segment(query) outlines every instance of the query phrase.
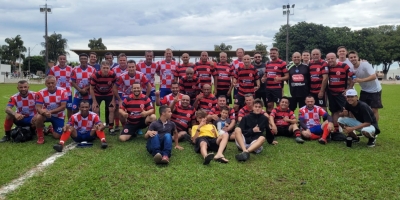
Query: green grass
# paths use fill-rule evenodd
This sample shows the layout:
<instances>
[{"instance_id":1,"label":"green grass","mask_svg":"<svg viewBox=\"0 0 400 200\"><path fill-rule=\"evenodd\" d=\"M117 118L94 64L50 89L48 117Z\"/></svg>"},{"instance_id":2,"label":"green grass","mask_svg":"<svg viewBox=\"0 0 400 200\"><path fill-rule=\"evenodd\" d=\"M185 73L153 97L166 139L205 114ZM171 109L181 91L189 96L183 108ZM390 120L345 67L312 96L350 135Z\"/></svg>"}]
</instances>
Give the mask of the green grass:
<instances>
[{"instance_id":1,"label":"green grass","mask_svg":"<svg viewBox=\"0 0 400 200\"><path fill-rule=\"evenodd\" d=\"M278 138L279 145L274 146L265 144L263 152L259 155L252 155L249 161L242 163L235 162L234 155L238 152L234 143L230 142L224 156L231 161L227 165L213 162L208 166L203 166L201 156L194 153L192 146L183 142L184 151L173 150L170 164L166 166L156 166L145 148L145 140L141 137L126 143L119 142L116 136L107 136L109 148L101 151L99 141L95 142L93 148L71 150L42 172L27 181L22 187L7 195L8 199L147 199L292 199L399 199L400 179L398 170L400 166L400 150L398 146L398 135L400 111L397 101L399 86L393 85L383 85L383 101L385 108L381 110L380 126L383 133L378 137L376 148L366 148L367 139L362 138L360 144L354 144L352 148L347 148L343 142L332 142L325 146L314 141L299 145L290 138ZM0 169L2 169L0 179L2 185L21 175L55 152L51 147L57 141L48 137L45 145L39 146L34 141L22 144L5 143L0 145L1 156ZM15 93L15 85L1 85L4 97ZM0 104L6 105L7 99L2 97ZM43 86L33 85L30 87L35 90ZM4 115L0 115L0 120L4 121Z\"/></svg>"}]
</instances>

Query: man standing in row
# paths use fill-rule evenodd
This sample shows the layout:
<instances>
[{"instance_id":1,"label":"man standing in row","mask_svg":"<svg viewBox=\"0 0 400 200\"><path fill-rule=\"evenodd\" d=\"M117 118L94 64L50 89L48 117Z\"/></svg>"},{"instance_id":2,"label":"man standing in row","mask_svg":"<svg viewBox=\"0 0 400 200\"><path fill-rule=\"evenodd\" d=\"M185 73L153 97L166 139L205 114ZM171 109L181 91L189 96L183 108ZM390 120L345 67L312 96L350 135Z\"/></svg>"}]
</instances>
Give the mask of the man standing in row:
<instances>
[{"instance_id":1,"label":"man standing in row","mask_svg":"<svg viewBox=\"0 0 400 200\"><path fill-rule=\"evenodd\" d=\"M178 65L175 70L174 73L174 82L177 82L185 76L186 76L186 69L189 68L194 68L193 64L191 63L189 63L190 58L188 53L184 53L183 55L182 53L181 59L183 63L182 64L178 63Z\"/></svg>"},{"instance_id":2,"label":"man standing in row","mask_svg":"<svg viewBox=\"0 0 400 200\"><path fill-rule=\"evenodd\" d=\"M212 84L212 78L215 68L215 63L210 60L209 62L209 60L208 53L204 51L201 54L200 61L198 62L196 62L194 69L196 77L198 77L200 82L199 88L201 88L202 90L203 85L207 84L211 86Z\"/></svg>"},{"instance_id":3,"label":"man standing in row","mask_svg":"<svg viewBox=\"0 0 400 200\"><path fill-rule=\"evenodd\" d=\"M241 108L245 105L245 101L244 96L247 94L253 94L254 96L254 92L258 90L260 86L260 82L257 70L255 68L251 63L251 59L249 55L245 55L243 58L243 63L244 63L243 67L239 67L235 72L235 76L234 83L239 83L238 93L237 98L235 101L235 111L238 112L240 108Z\"/></svg>"},{"instance_id":4,"label":"man standing in row","mask_svg":"<svg viewBox=\"0 0 400 200\"><path fill-rule=\"evenodd\" d=\"M220 55L220 61L215 68L213 75L214 79L214 95L217 97L223 95L227 97L227 103L230 104L231 94L233 86L232 83L232 78L234 75L234 70L233 66L228 63L227 62L227 55L225 52L221 52Z\"/></svg>"},{"instance_id":5,"label":"man standing in row","mask_svg":"<svg viewBox=\"0 0 400 200\"><path fill-rule=\"evenodd\" d=\"M310 77L310 93L314 98L316 102L315 106L316 105L322 107L325 111L327 106L327 105L325 92L328 81L328 66L327 62L322 59L321 58L321 51L318 49L313 49L312 52L312 60L311 60L309 65Z\"/></svg>"},{"instance_id":6,"label":"man standing in row","mask_svg":"<svg viewBox=\"0 0 400 200\"><path fill-rule=\"evenodd\" d=\"M172 59L173 55L173 53L171 49L167 48L165 52L165 60L159 61L157 64L157 68L156 72L160 77L160 97L163 98L167 95L171 93L171 85L174 79L174 72L176 69L177 63Z\"/></svg>"},{"instance_id":7,"label":"man standing in row","mask_svg":"<svg viewBox=\"0 0 400 200\"><path fill-rule=\"evenodd\" d=\"M299 52L295 52L294 54L293 52L292 59L293 63L289 64L287 68L288 68L289 76L289 88L291 96L290 101L289 108L291 111L295 111L297 107L302 108L305 104L305 97L308 96L309 89L310 79L309 67L301 62L301 55Z\"/></svg>"},{"instance_id":8,"label":"man standing in row","mask_svg":"<svg viewBox=\"0 0 400 200\"><path fill-rule=\"evenodd\" d=\"M252 64L257 70L258 71L258 75L260 78L260 87L255 93L255 98L261 99L264 103L264 105L266 105L268 101L267 102L266 90L266 86L265 82L262 82L261 80L265 73L266 67L265 63L263 62L262 61L262 57L261 53L258 52L254 54L254 61Z\"/></svg>"},{"instance_id":9,"label":"man standing in row","mask_svg":"<svg viewBox=\"0 0 400 200\"><path fill-rule=\"evenodd\" d=\"M143 62L139 62L136 66L136 70L139 71L144 74L149 81L151 85L151 88L150 95L147 94L147 88L143 88L143 89L142 93L149 97L150 97L151 101L154 102L155 102L155 76L157 68L157 63L155 63L154 64L153 59L154 56L153 51L145 51L145 61Z\"/></svg>"}]
</instances>

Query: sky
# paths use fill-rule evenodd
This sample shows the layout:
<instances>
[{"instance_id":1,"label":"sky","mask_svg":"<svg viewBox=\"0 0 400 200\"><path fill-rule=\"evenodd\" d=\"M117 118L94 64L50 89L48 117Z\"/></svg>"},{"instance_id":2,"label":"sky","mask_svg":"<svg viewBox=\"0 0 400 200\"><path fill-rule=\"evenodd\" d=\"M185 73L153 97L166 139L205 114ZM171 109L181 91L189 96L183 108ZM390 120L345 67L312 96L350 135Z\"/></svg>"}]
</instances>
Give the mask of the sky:
<instances>
[{"instance_id":1,"label":"sky","mask_svg":"<svg viewBox=\"0 0 400 200\"><path fill-rule=\"evenodd\" d=\"M396 0L295 0L291 0L287 2L264 0L217 0L195 0L191 1L175 0L153 0L149 1L129 0L62 0L48 0L47 4L51 7L52 13L48 15L48 31L49 35L55 32L67 39L69 49L88 49L89 39L101 37L108 49L160 50L168 48L175 50L213 50L213 45L223 43L232 45L234 50L240 47L252 51L257 43L262 43L272 47L273 37L282 25L286 24L286 17L282 13L282 4L295 4L295 8L290 12L295 14L290 16L290 25L303 21L315 23L333 27L341 27L346 26L355 30L367 27L374 27L387 24L396 25L400 23L397 9L400 5L400 1ZM26 47L31 47L31 55L38 55L43 48L41 44L45 30L45 15L39 11L40 6L44 6L46 0L25 0L21 1L7 0L0 0L0 45L5 44L4 39L20 34ZM70 51L69 61L78 61L78 56Z\"/></svg>"}]
</instances>

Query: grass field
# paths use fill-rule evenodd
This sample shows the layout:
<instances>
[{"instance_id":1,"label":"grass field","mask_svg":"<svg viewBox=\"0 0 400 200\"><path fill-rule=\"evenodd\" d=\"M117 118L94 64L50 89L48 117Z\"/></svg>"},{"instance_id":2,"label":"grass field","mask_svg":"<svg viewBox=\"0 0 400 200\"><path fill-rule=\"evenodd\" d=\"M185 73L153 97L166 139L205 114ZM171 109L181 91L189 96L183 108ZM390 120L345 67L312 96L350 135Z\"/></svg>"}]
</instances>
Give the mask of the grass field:
<instances>
[{"instance_id":1,"label":"grass field","mask_svg":"<svg viewBox=\"0 0 400 200\"><path fill-rule=\"evenodd\" d=\"M7 195L7 199L181 199L374 199L400 199L400 166L399 129L400 107L397 103L400 87L396 85L383 85L383 101L385 108L381 110L380 127L382 131L374 148L367 148L367 138L361 138L361 142L348 149L343 142L333 142L323 146L315 141L307 142L302 145L295 143L294 139L278 138L279 145L274 146L265 144L263 153L253 156L246 163L239 163L233 158L238 151L234 143L230 141L224 156L231 161L227 165L213 162L208 166L203 166L201 156L194 153L192 146L185 142L181 145L185 148L182 152L174 149L169 166L156 166L145 148L145 139L141 137L125 143L119 142L116 136L107 136L109 148L101 151L98 141L90 148L71 150L46 169L28 180L22 187ZM21 144L5 143L0 145L0 185L3 185L20 176L54 153L52 147L57 141L46 136L46 144L38 146L35 141ZM16 85L1 84L2 97L0 97L0 105L6 106L9 96L16 93ZM38 90L44 86L31 84L31 90ZM1 114L0 121L4 122L4 115ZM0 133L4 133L3 127L0 127Z\"/></svg>"}]
</instances>

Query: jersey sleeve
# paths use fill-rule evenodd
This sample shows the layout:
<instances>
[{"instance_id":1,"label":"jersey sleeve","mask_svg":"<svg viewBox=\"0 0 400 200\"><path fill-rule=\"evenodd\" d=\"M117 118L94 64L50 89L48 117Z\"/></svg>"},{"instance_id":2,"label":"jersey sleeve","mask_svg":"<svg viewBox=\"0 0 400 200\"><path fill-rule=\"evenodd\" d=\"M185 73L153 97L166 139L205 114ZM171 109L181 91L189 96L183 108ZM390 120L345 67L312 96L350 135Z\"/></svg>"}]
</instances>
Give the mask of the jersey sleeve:
<instances>
[{"instance_id":1,"label":"jersey sleeve","mask_svg":"<svg viewBox=\"0 0 400 200\"><path fill-rule=\"evenodd\" d=\"M43 97L40 92L37 92L35 96L36 96L36 98L35 103L38 104L44 104L44 100Z\"/></svg>"},{"instance_id":2,"label":"jersey sleeve","mask_svg":"<svg viewBox=\"0 0 400 200\"><path fill-rule=\"evenodd\" d=\"M168 105L168 99L166 95L164 98L160 100L160 104L163 105Z\"/></svg>"},{"instance_id":3,"label":"jersey sleeve","mask_svg":"<svg viewBox=\"0 0 400 200\"><path fill-rule=\"evenodd\" d=\"M116 83L115 83L117 86L121 86L123 84L123 80L122 76L119 76L117 79Z\"/></svg>"},{"instance_id":4,"label":"jersey sleeve","mask_svg":"<svg viewBox=\"0 0 400 200\"><path fill-rule=\"evenodd\" d=\"M271 115L274 119L276 115L276 109L273 109L271 112L270 117Z\"/></svg>"},{"instance_id":5,"label":"jersey sleeve","mask_svg":"<svg viewBox=\"0 0 400 200\"><path fill-rule=\"evenodd\" d=\"M321 115L321 117L325 115L327 113L324 109L320 108L319 107L318 113L320 117Z\"/></svg>"},{"instance_id":6,"label":"jersey sleeve","mask_svg":"<svg viewBox=\"0 0 400 200\"><path fill-rule=\"evenodd\" d=\"M286 67L286 62L283 62L281 68L283 74L286 73L288 73L289 72L287 68Z\"/></svg>"},{"instance_id":7,"label":"jersey sleeve","mask_svg":"<svg viewBox=\"0 0 400 200\"><path fill-rule=\"evenodd\" d=\"M68 119L68 123L70 126L74 126L75 120L74 116L71 116L69 120Z\"/></svg>"},{"instance_id":8,"label":"jersey sleeve","mask_svg":"<svg viewBox=\"0 0 400 200\"><path fill-rule=\"evenodd\" d=\"M305 113L304 109L300 109L299 112L299 119L303 119L305 117Z\"/></svg>"},{"instance_id":9,"label":"jersey sleeve","mask_svg":"<svg viewBox=\"0 0 400 200\"><path fill-rule=\"evenodd\" d=\"M96 114L93 120L94 125L95 124L97 124L101 123L101 121L98 115Z\"/></svg>"},{"instance_id":10,"label":"jersey sleeve","mask_svg":"<svg viewBox=\"0 0 400 200\"><path fill-rule=\"evenodd\" d=\"M145 106L145 108L147 111L153 109L154 108L152 103L150 99L151 98L147 98Z\"/></svg>"},{"instance_id":11,"label":"jersey sleeve","mask_svg":"<svg viewBox=\"0 0 400 200\"><path fill-rule=\"evenodd\" d=\"M159 62L157 62L156 67L156 73L160 73L160 68L161 64L160 66Z\"/></svg>"},{"instance_id":12,"label":"jersey sleeve","mask_svg":"<svg viewBox=\"0 0 400 200\"><path fill-rule=\"evenodd\" d=\"M329 71L327 62L325 61L323 61L322 66L320 70L321 70L322 74L328 74Z\"/></svg>"},{"instance_id":13,"label":"jersey sleeve","mask_svg":"<svg viewBox=\"0 0 400 200\"><path fill-rule=\"evenodd\" d=\"M75 81L77 77L76 78L76 73L74 68L71 72L70 77L71 80Z\"/></svg>"},{"instance_id":14,"label":"jersey sleeve","mask_svg":"<svg viewBox=\"0 0 400 200\"><path fill-rule=\"evenodd\" d=\"M254 69L254 74L253 72L254 80L258 80L260 77L257 69Z\"/></svg>"},{"instance_id":15,"label":"jersey sleeve","mask_svg":"<svg viewBox=\"0 0 400 200\"><path fill-rule=\"evenodd\" d=\"M17 105L15 99L16 98L10 97L9 101L8 102L7 106L12 108Z\"/></svg>"},{"instance_id":16,"label":"jersey sleeve","mask_svg":"<svg viewBox=\"0 0 400 200\"><path fill-rule=\"evenodd\" d=\"M67 102L69 99L67 92L64 90L61 92L61 102Z\"/></svg>"},{"instance_id":17,"label":"jersey sleeve","mask_svg":"<svg viewBox=\"0 0 400 200\"><path fill-rule=\"evenodd\" d=\"M126 111L127 99L129 98L125 98L121 104L119 108Z\"/></svg>"},{"instance_id":18,"label":"jersey sleeve","mask_svg":"<svg viewBox=\"0 0 400 200\"><path fill-rule=\"evenodd\" d=\"M94 73L91 75L90 82L91 87L92 86L96 86L97 82L96 77L96 73Z\"/></svg>"},{"instance_id":19,"label":"jersey sleeve","mask_svg":"<svg viewBox=\"0 0 400 200\"><path fill-rule=\"evenodd\" d=\"M240 109L238 113L238 117L244 117L245 115L244 108L243 108L241 109Z\"/></svg>"},{"instance_id":20,"label":"jersey sleeve","mask_svg":"<svg viewBox=\"0 0 400 200\"><path fill-rule=\"evenodd\" d=\"M144 74L141 76L141 80L139 80L143 83L141 84L145 84L144 85L148 83L149 81Z\"/></svg>"},{"instance_id":21,"label":"jersey sleeve","mask_svg":"<svg viewBox=\"0 0 400 200\"><path fill-rule=\"evenodd\" d=\"M53 75L54 76L55 75L54 71L54 67L52 67L49 71L48 75Z\"/></svg>"},{"instance_id":22,"label":"jersey sleeve","mask_svg":"<svg viewBox=\"0 0 400 200\"><path fill-rule=\"evenodd\" d=\"M296 117L293 111L290 111L290 114L289 119L291 119L291 120L296 118Z\"/></svg>"},{"instance_id":23,"label":"jersey sleeve","mask_svg":"<svg viewBox=\"0 0 400 200\"><path fill-rule=\"evenodd\" d=\"M235 113L234 109L230 109L229 116L230 120L232 120L236 119Z\"/></svg>"}]
</instances>

